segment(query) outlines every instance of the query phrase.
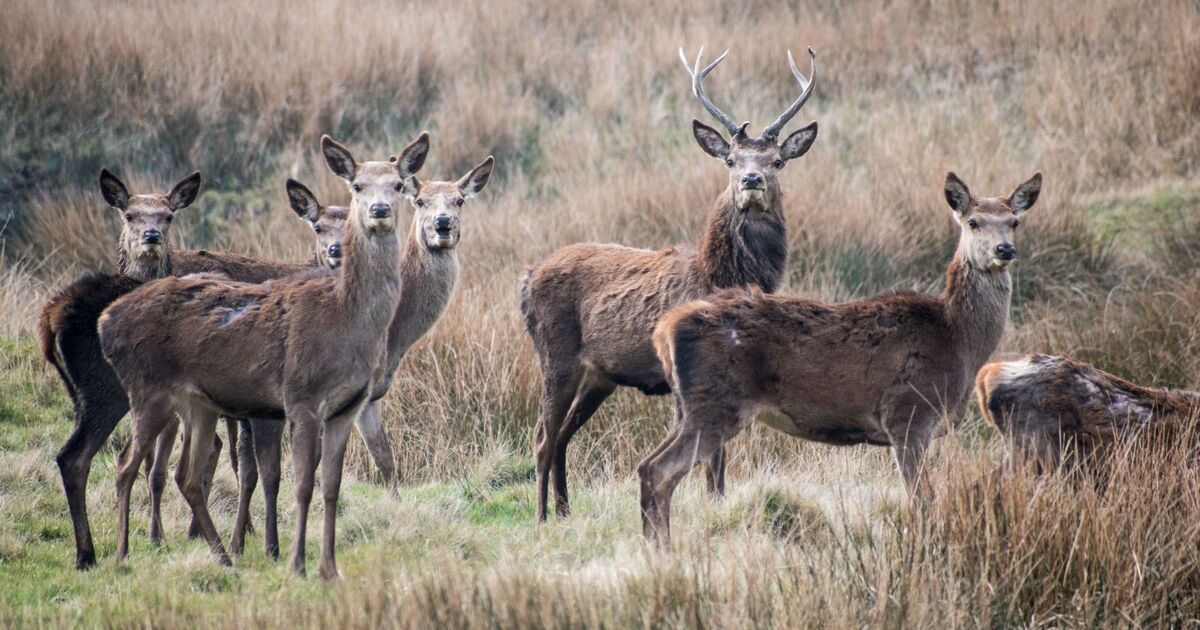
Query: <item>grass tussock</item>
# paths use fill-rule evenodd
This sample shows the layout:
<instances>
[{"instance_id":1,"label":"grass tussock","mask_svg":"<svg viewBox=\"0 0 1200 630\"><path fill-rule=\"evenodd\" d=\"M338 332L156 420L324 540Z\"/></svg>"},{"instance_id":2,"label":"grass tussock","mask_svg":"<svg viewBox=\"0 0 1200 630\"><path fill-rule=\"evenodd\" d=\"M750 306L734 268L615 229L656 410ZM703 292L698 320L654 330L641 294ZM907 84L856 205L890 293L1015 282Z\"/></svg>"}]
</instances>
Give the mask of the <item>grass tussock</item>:
<instances>
[{"instance_id":1,"label":"grass tussock","mask_svg":"<svg viewBox=\"0 0 1200 630\"><path fill-rule=\"evenodd\" d=\"M940 191L945 171L956 170L978 195L1005 195L1038 169L1046 176L1042 197L1019 231L1012 330L999 353L1064 352L1144 384L1193 388L1200 379L1200 220L1200 10L1193 1L1100 0L1085 6L1028 2L714 2L415 3L357 2L352 9L320 1L180 4L152 0L101 3L13 0L0 21L0 579L0 621L129 625L676 626L1180 625L1198 616L1195 473L1184 452L1125 452L1108 489L1001 468L1000 439L972 414L934 457L940 498L923 518L911 513L885 450L816 447L755 426L729 446L729 497L711 505L697 480L686 484L676 502L677 554L651 555L640 546L634 466L660 439L670 416L668 401L625 391L613 396L573 443L570 457L575 517L534 529L529 460L540 377L517 311L517 283L524 269L569 242L602 240L647 248L694 240L727 172L694 145L689 119L706 117L690 93L675 48L733 51L706 84L713 100L757 131L797 95L783 51L818 51L817 92L797 121L819 119L821 132L811 152L782 171L792 252L785 292L841 301L892 289L938 290L957 236ZM187 512L177 492L166 495L168 546L154 550L146 543L147 497L138 484L131 562L113 564L113 458L128 428L97 459L88 493L101 567L85 575L70 570L72 539L52 457L70 429L70 405L31 340L38 307L50 292L82 271L110 266L121 217L97 195L95 173L107 164L137 191L161 191L195 168L205 175L204 194L171 228L178 243L291 260L308 258L311 235L286 205L282 180L296 176L329 205L349 197L316 154L319 134L330 133L365 158L392 154L423 128L434 134L426 177L457 178L489 152L498 158L494 181L464 216L459 290L436 329L412 349L383 408L404 488L393 497L370 482L375 473L360 442L352 439L339 535L345 582L331 587L292 579L255 546L232 572L216 568L202 545L181 539ZM235 482L223 466L213 496L218 529L231 530ZM287 546L293 507L285 499L282 520Z\"/></svg>"}]
</instances>

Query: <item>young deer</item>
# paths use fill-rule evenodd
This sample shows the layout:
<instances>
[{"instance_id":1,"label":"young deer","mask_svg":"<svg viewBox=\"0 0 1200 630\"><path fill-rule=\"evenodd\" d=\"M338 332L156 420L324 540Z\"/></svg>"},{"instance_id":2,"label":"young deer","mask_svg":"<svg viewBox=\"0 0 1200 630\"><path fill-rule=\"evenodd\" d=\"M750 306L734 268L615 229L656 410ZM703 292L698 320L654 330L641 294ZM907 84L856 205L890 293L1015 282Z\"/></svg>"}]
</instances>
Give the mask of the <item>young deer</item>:
<instances>
[{"instance_id":1,"label":"young deer","mask_svg":"<svg viewBox=\"0 0 1200 630\"><path fill-rule=\"evenodd\" d=\"M618 386L632 386L651 396L670 391L650 341L654 323L670 308L722 288L754 285L770 293L778 288L785 270L788 242L778 173L788 162L807 153L818 133L815 121L779 142L779 133L812 95L815 77L815 56L810 48L812 78L804 79L788 54L789 65L803 92L795 102L756 139L745 133L749 123L737 124L705 95L702 81L725 58L725 54L703 69L699 55L693 68L679 52L692 79L692 93L732 137L727 142L719 132L694 119L693 133L702 150L725 163L729 173L729 186L714 200L698 247L675 247L654 251L604 244L577 244L562 248L527 273L521 286L521 308L536 351L543 379L536 447L539 523L546 520L549 478L553 474L557 516L569 514L565 452L571 439ZM724 464L721 452L714 453L709 480L710 492L723 493Z\"/></svg>"},{"instance_id":2,"label":"young deer","mask_svg":"<svg viewBox=\"0 0 1200 630\"><path fill-rule=\"evenodd\" d=\"M257 285L204 278L169 278L148 284L118 299L102 314L99 325L102 348L129 395L134 435L118 469L118 558L127 556L129 493L140 462L152 441L178 411L191 438L184 494L220 564L230 564L203 498L201 463L207 460L219 414L273 423L286 418L290 424L293 465L297 488L297 530L292 556L293 571L304 576L308 508L312 497L320 437L324 522L320 574L328 580L338 576L334 554L337 506L346 442L351 424L368 400L401 292L400 246L396 214L405 194L416 194L414 174L428 150L428 134L422 134L394 161L356 163L350 151L325 135L321 149L331 169L346 181L353 193L342 246L344 259L341 274L306 274Z\"/></svg>"},{"instance_id":3,"label":"young deer","mask_svg":"<svg viewBox=\"0 0 1200 630\"><path fill-rule=\"evenodd\" d=\"M1200 412L1200 392L1143 387L1079 361L1063 356L1031 355L1020 360L987 364L979 371L976 380L978 400L983 415L997 427L1017 453L1032 456L1041 469L1052 470L1066 457L1072 461L1082 462L1104 456L1116 444L1148 429L1174 434L1183 432Z\"/></svg>"},{"instance_id":4,"label":"young deer","mask_svg":"<svg viewBox=\"0 0 1200 630\"><path fill-rule=\"evenodd\" d=\"M755 290L725 291L677 308L665 316L654 331L655 349L670 378L676 404L676 423L665 440L638 465L645 538L669 546L670 501L675 488L697 461L705 461L755 419L789 435L836 445L871 444L892 447L911 496L928 495L921 464L928 443L938 435L943 412L956 419L964 409L975 373L999 344L1007 324L1011 287L1008 266L1017 254L1011 240L1020 218L1036 201L1042 184L1040 172L1006 198L976 198L952 172L945 182L945 196L961 229L957 252L947 268L946 287L940 296L898 292L840 304L827 304L804 298L767 295Z\"/></svg>"},{"instance_id":5,"label":"young deer","mask_svg":"<svg viewBox=\"0 0 1200 630\"><path fill-rule=\"evenodd\" d=\"M403 251L401 265L402 298L390 324L385 359L377 371L370 399L356 424L365 437L371 435L379 448L390 448L382 428L380 401L387 392L400 361L412 345L431 329L444 311L455 288L459 272L457 246L461 233L461 211L466 201L479 193L488 182L495 160L489 156L457 181L417 181L416 193L410 200L415 212ZM273 480L276 492L280 473L280 444L283 428L282 423L264 423L251 427L261 473ZM239 507L230 550L239 553L243 546L253 485L243 485L239 497ZM276 521L276 493L271 491L264 481L266 513L265 538L268 554L278 555L277 541L273 549L270 541L277 540ZM385 478L394 481L394 471Z\"/></svg>"},{"instance_id":6,"label":"young deer","mask_svg":"<svg viewBox=\"0 0 1200 630\"><path fill-rule=\"evenodd\" d=\"M102 352L95 327L100 314L110 303L147 281L171 275L217 272L234 279L255 282L286 276L312 267L335 266L340 259L339 242L344 212L334 207L319 215L303 214L313 227L316 238L315 260L308 265L273 262L232 254L174 248L169 234L174 214L194 202L201 182L198 172L184 179L167 194L131 195L121 180L105 169L100 174L100 190L105 201L122 213L123 220L116 274L90 273L62 289L44 305L37 324L44 358L56 369L73 403L76 427L57 455L76 539L78 568L85 569L95 564L95 554L87 516L86 489L92 459L129 409L128 398ZM176 428L173 424L160 438L156 455L147 459L152 511L151 540L161 542L160 503ZM297 182L288 182L289 197L313 194ZM198 523L193 522L192 532L198 532ZM231 446L236 430L230 429ZM215 470L215 456L209 468Z\"/></svg>"}]
</instances>

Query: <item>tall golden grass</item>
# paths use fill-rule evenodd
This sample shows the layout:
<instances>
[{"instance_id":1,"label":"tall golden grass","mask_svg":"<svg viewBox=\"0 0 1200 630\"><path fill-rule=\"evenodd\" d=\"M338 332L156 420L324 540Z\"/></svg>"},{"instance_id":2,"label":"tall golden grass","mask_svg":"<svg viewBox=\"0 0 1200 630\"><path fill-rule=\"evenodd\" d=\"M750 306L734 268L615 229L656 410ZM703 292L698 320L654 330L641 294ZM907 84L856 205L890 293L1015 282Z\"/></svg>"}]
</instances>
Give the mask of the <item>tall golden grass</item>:
<instances>
[{"instance_id":1,"label":"tall golden grass","mask_svg":"<svg viewBox=\"0 0 1200 630\"><path fill-rule=\"evenodd\" d=\"M595 240L653 248L698 238L710 199L725 186L725 169L694 146L689 119L706 117L692 98L675 49L733 52L707 82L713 99L757 130L796 97L784 51L815 47L819 64L816 94L797 120L818 119L821 131L812 151L782 174L793 253L785 292L837 301L894 288L936 290L956 236L940 193L945 171L954 170L978 193L1001 196L1038 169L1045 173L1044 195L1019 234L1013 328L1001 352L1068 352L1149 385L1188 386L1200 381L1197 194L1200 159L1200 6L1186 0L1043 3L1022 0L893 2L649 2L578 0L543 4L515 2L214 2L11 0L0 22L0 215L13 215L1 234L0 335L28 336L41 298L82 271L111 260L119 218L95 194L98 167L113 167L135 190L162 189L194 167L206 174L205 194L175 225L176 242L294 260L307 256L307 229L287 210L282 184L287 175L306 181L327 204L348 197L315 151L320 133L330 133L363 156L387 156L426 127L435 139L425 176L455 178L489 152L498 157L497 177L465 218L459 292L436 330L410 352L385 409L405 481L455 479L486 453L529 453L539 378L515 303L518 279L525 268L566 243ZM996 438L972 419L941 458L947 495L926 523L873 524L865 548L843 535L820 539L825 547L756 545L745 551L696 545L638 575L556 578L535 568L489 570L464 594L462 573L382 579L376 592L352 592L308 620L370 622L372 612L416 609L474 626L487 615L531 626L571 622L687 625L698 619L794 626L836 612L847 625L921 623L1145 623L1195 614L1173 592L1196 594L1196 562L1182 541L1195 540L1195 482L1187 467L1105 495L1025 479L988 493ZM596 485L626 479L669 422L666 401L623 392L610 401L574 443L572 478ZM880 493L895 490L883 452L806 446L759 429L734 443L731 485L765 470L793 471L816 459L846 474L876 475ZM249 603L229 620L283 621L289 611L256 613ZM354 444L350 470L371 474L363 449ZM655 616L681 602L691 616ZM1137 505L1168 521L1148 523Z\"/></svg>"}]
</instances>

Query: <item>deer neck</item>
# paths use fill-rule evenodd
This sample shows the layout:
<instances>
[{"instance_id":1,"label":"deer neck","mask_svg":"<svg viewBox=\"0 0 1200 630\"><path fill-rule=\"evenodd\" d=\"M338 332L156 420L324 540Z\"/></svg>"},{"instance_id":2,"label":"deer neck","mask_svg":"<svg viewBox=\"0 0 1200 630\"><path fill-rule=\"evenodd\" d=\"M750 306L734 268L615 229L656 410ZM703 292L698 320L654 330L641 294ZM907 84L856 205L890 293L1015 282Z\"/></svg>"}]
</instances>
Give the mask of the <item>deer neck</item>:
<instances>
[{"instance_id":1,"label":"deer neck","mask_svg":"<svg viewBox=\"0 0 1200 630\"><path fill-rule=\"evenodd\" d=\"M170 276L172 273L171 246L164 245L159 256L155 257L139 256L136 253L132 255L123 247L119 248L116 264L119 273L140 280L151 280Z\"/></svg>"},{"instance_id":2,"label":"deer neck","mask_svg":"<svg viewBox=\"0 0 1200 630\"><path fill-rule=\"evenodd\" d=\"M754 285L769 293L774 292L781 283L785 269L788 251L786 224L783 217L781 192L776 188L771 196L774 202L771 206L742 210L736 203L736 192L731 185L718 198L710 212L700 244L697 262L698 272L709 290Z\"/></svg>"},{"instance_id":3,"label":"deer neck","mask_svg":"<svg viewBox=\"0 0 1200 630\"><path fill-rule=\"evenodd\" d=\"M1006 269L997 271L976 269L969 264L963 254L959 251L947 269L946 286L942 296L948 322L956 331L961 354L967 361L967 367L972 375L982 366L998 346L1007 327L1012 289L1010 273Z\"/></svg>"},{"instance_id":4,"label":"deer neck","mask_svg":"<svg viewBox=\"0 0 1200 630\"><path fill-rule=\"evenodd\" d=\"M345 307L345 330L352 333L359 331L368 334L386 330L400 297L401 288L399 240L395 233L371 235L353 225L342 242L345 250L343 268L337 279L336 294Z\"/></svg>"},{"instance_id":5,"label":"deer neck","mask_svg":"<svg viewBox=\"0 0 1200 630\"><path fill-rule=\"evenodd\" d=\"M401 360L409 348L434 325L444 311L455 288L459 273L459 265L456 250L431 247L426 244L420 224L414 219L404 249L401 265L401 275L404 289L402 298L396 308L389 329L385 364L386 374L377 381L376 399L386 391Z\"/></svg>"}]
</instances>

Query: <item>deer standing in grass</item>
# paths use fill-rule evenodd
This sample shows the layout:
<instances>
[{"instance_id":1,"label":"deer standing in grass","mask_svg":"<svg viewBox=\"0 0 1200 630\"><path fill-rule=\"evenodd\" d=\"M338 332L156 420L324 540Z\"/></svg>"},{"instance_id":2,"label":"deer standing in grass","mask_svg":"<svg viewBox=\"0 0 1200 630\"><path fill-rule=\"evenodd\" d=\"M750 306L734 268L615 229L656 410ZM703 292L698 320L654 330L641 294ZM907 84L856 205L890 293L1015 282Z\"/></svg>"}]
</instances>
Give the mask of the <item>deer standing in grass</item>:
<instances>
[{"instance_id":1,"label":"deer standing in grass","mask_svg":"<svg viewBox=\"0 0 1200 630\"><path fill-rule=\"evenodd\" d=\"M304 576L307 523L318 458L321 462L324 521L320 574L325 580L337 577L335 554L336 515L346 443L351 425L369 399L377 369L383 361L388 329L401 297L400 241L397 235L398 212L405 195L416 195L414 174L428 150L428 134L420 134L395 161L356 162L350 151L325 135L321 149L332 170L348 182L353 194L342 245L344 261L340 274L300 275L257 285L205 278L169 278L148 284L116 300L101 316L99 327L102 348L129 395L134 433L118 468L118 558L128 555L129 493L140 462L155 437L178 412L191 438L184 495L219 563L230 564L203 497L201 462L208 458L218 416L246 418L256 422L277 422L285 418L291 424L291 448L296 487L296 533L291 560L294 572Z\"/></svg>"},{"instance_id":2,"label":"deer standing in grass","mask_svg":"<svg viewBox=\"0 0 1200 630\"><path fill-rule=\"evenodd\" d=\"M1052 471L1066 455L1073 461L1095 463L1122 440L1131 439L1146 430L1163 432L1168 436L1180 435L1193 424L1200 410L1200 391L1170 390L1140 386L1080 361L1062 356L1031 355L1019 360L987 364L979 371L975 382L981 413L997 427L1018 454L1032 456L1041 468Z\"/></svg>"},{"instance_id":3,"label":"deer standing in grass","mask_svg":"<svg viewBox=\"0 0 1200 630\"><path fill-rule=\"evenodd\" d=\"M401 264L402 297L390 324L384 360L377 372L370 398L357 426L381 427L381 400L387 392L401 360L411 346L432 328L446 308L457 282L459 271L457 248L461 234L461 211L467 200L477 195L489 181L494 162L493 157L489 156L457 181L417 181L410 201L415 211L403 250ZM280 445L283 423L248 424L253 435L260 472L272 480L277 491L280 472ZM238 512L230 550L241 551L254 485L241 484ZM268 543L268 554L272 553L269 541L277 539L275 494L267 491L265 538Z\"/></svg>"},{"instance_id":4,"label":"deer standing in grass","mask_svg":"<svg viewBox=\"0 0 1200 630\"><path fill-rule=\"evenodd\" d=\"M828 304L805 298L768 295L756 290L727 290L668 312L654 331L655 347L675 396L676 421L669 435L639 465L644 537L669 548L670 500L677 485L697 462L711 457L755 419L791 436L836 445L870 444L891 447L911 497L929 496L921 461L928 445L941 431L943 414L956 421L964 410L976 372L998 346L1007 325L1011 291L1008 267L1017 254L1011 239L1023 214L1035 204L1041 188L1040 172L1006 198L978 198L951 172L945 181L945 195L960 229L958 248L947 269L945 290L939 296L897 292L846 303Z\"/></svg>"},{"instance_id":5,"label":"deer standing in grass","mask_svg":"<svg viewBox=\"0 0 1200 630\"><path fill-rule=\"evenodd\" d=\"M104 168L99 179L102 196L108 204L122 213L123 221L115 274L90 273L62 289L44 305L37 322L43 356L57 371L73 403L76 427L57 455L76 539L76 568L85 569L95 564L95 554L87 516L86 489L92 460L129 408L128 397L101 351L95 325L102 311L113 301L150 280L176 275L213 272L241 281L259 282L318 267L336 267L340 260L340 234L345 211L332 207L318 214L302 213L314 230L316 250L312 263L296 264L262 260L234 254L173 248L170 234L175 213L191 205L198 193L202 178L196 172L176 184L169 193L131 195L121 180ZM158 544L162 538L160 511L161 499L176 428L173 423L161 436L155 456L146 458L151 497L151 540ZM288 181L289 197L313 195L299 183ZM215 456L209 464L209 479L216 466ZM231 448L237 432L230 424ZM198 523L193 521L190 534L198 534Z\"/></svg>"},{"instance_id":6,"label":"deer standing in grass","mask_svg":"<svg viewBox=\"0 0 1200 630\"><path fill-rule=\"evenodd\" d=\"M536 447L539 523L547 518L548 485L553 474L557 516L569 514L565 452L570 441L617 386L632 386L651 396L670 392L650 339L655 321L670 308L722 288L753 285L771 293L779 287L785 271L788 245L779 172L788 162L806 154L818 133L815 121L778 142L781 131L812 95L815 77L815 55L809 50L813 65L810 79L805 79L788 53L789 67L802 88L799 98L755 139L746 134L748 123L738 124L713 104L704 92L703 79L724 59L725 53L704 68L699 55L693 67L679 51L692 80L692 93L731 136L728 141L716 130L694 119L693 133L702 150L725 163L729 173L729 185L714 200L698 247L675 247L653 251L606 244L576 244L561 249L526 274L521 287L521 308L538 357L543 379ZM713 494L724 492L724 459L719 451L712 456L708 486Z\"/></svg>"}]
</instances>

